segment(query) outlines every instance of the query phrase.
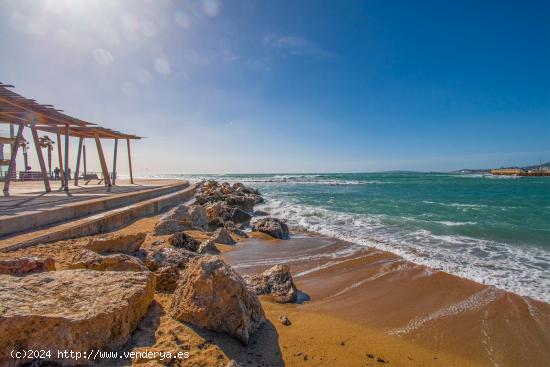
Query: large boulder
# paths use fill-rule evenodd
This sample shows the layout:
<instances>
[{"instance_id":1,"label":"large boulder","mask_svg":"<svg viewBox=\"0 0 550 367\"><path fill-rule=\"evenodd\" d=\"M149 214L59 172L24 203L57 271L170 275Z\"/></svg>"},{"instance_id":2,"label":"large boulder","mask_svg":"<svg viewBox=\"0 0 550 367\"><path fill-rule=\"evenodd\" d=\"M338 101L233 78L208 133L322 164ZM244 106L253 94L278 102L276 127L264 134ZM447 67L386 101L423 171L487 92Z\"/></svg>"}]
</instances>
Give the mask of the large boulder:
<instances>
[{"instance_id":1,"label":"large boulder","mask_svg":"<svg viewBox=\"0 0 550 367\"><path fill-rule=\"evenodd\" d=\"M249 343L250 337L261 325L265 319L264 311L256 295L248 289L243 279L229 266L222 261L219 257L206 255L193 259L180 275L180 280L173 296L169 311L169 315L176 320L191 323L210 330L227 333L237 338L245 345Z\"/></svg>"},{"instance_id":2,"label":"large boulder","mask_svg":"<svg viewBox=\"0 0 550 367\"><path fill-rule=\"evenodd\" d=\"M172 219L167 220L161 219L155 226L153 230L153 234L157 236L164 235L169 235L174 233L183 231L189 229L189 227L186 222L184 222L177 220L170 220Z\"/></svg>"},{"instance_id":3,"label":"large boulder","mask_svg":"<svg viewBox=\"0 0 550 367\"><path fill-rule=\"evenodd\" d=\"M252 275L245 275L244 278L250 289L258 295L271 295L277 303L286 303L295 302L297 298L297 290L291 275L289 265L276 265L260 274Z\"/></svg>"},{"instance_id":4,"label":"large boulder","mask_svg":"<svg viewBox=\"0 0 550 367\"><path fill-rule=\"evenodd\" d=\"M70 261L70 264L65 267L68 269L85 269L103 271L126 271L143 272L148 270L137 258L124 254L115 254L104 256L89 250L83 250L73 255Z\"/></svg>"},{"instance_id":5,"label":"large boulder","mask_svg":"<svg viewBox=\"0 0 550 367\"><path fill-rule=\"evenodd\" d=\"M157 290L165 292L173 292L179 279L180 273L194 257L198 257L198 254L184 249L176 248L156 248L147 251L146 264L147 268L155 273Z\"/></svg>"},{"instance_id":6,"label":"large boulder","mask_svg":"<svg viewBox=\"0 0 550 367\"><path fill-rule=\"evenodd\" d=\"M197 251L200 245L200 242L184 232L177 232L169 237L169 242L172 246L186 249L192 251Z\"/></svg>"},{"instance_id":7,"label":"large boulder","mask_svg":"<svg viewBox=\"0 0 550 367\"><path fill-rule=\"evenodd\" d=\"M87 270L66 270L34 274L23 277L0 275L0 360L15 365L27 363L30 359L21 359L14 361L10 356L11 350L52 350L51 359L63 365L81 365L84 360L66 359L58 359L57 350L69 350L82 353L94 350L115 350L126 344L130 335L146 312L153 299L155 284L154 278L150 272L102 272Z\"/></svg>"},{"instance_id":8,"label":"large boulder","mask_svg":"<svg viewBox=\"0 0 550 367\"><path fill-rule=\"evenodd\" d=\"M232 245L236 243L234 239L233 239L228 231L224 228L218 228L214 233L210 239L214 242L217 243L223 244Z\"/></svg>"},{"instance_id":9,"label":"large boulder","mask_svg":"<svg viewBox=\"0 0 550 367\"><path fill-rule=\"evenodd\" d=\"M215 255L220 253L220 252L213 241L209 239L204 241L200 244L200 248L196 251L200 254L211 254Z\"/></svg>"},{"instance_id":10,"label":"large boulder","mask_svg":"<svg viewBox=\"0 0 550 367\"><path fill-rule=\"evenodd\" d=\"M235 223L247 223L251 220L252 216L251 214L237 207L235 207L230 210L229 215L230 216L226 216L225 221L229 220L234 222Z\"/></svg>"},{"instance_id":11,"label":"large boulder","mask_svg":"<svg viewBox=\"0 0 550 367\"><path fill-rule=\"evenodd\" d=\"M190 214L188 206L184 204L181 204L171 209L166 213L163 215L162 219L167 220L188 221L190 220Z\"/></svg>"},{"instance_id":12,"label":"large boulder","mask_svg":"<svg viewBox=\"0 0 550 367\"><path fill-rule=\"evenodd\" d=\"M289 239L289 233L288 226L281 220L277 218L267 217L266 218L262 218L255 222L254 223L252 229L254 231L262 232L268 234L273 237L280 239Z\"/></svg>"},{"instance_id":13,"label":"large boulder","mask_svg":"<svg viewBox=\"0 0 550 367\"><path fill-rule=\"evenodd\" d=\"M149 270L154 271L158 270L160 268L168 266L175 267L179 269L184 269L189 262L198 255L197 253L187 250L179 248L166 248L156 248L148 250L146 258L146 265Z\"/></svg>"},{"instance_id":14,"label":"large boulder","mask_svg":"<svg viewBox=\"0 0 550 367\"><path fill-rule=\"evenodd\" d=\"M206 208L205 208L209 222L214 220L217 218L223 217L230 210L226 204L222 202L216 202L206 206Z\"/></svg>"},{"instance_id":15,"label":"large boulder","mask_svg":"<svg viewBox=\"0 0 550 367\"><path fill-rule=\"evenodd\" d=\"M208 222L209 222L208 218L207 213L204 207L200 205L194 205L189 208L189 214L192 225L203 230L208 230Z\"/></svg>"},{"instance_id":16,"label":"large boulder","mask_svg":"<svg viewBox=\"0 0 550 367\"><path fill-rule=\"evenodd\" d=\"M38 257L30 256L28 257L24 257L0 259L0 274L17 275L15 276L50 271L55 271L55 262L53 258L47 257Z\"/></svg>"},{"instance_id":17,"label":"large boulder","mask_svg":"<svg viewBox=\"0 0 550 367\"><path fill-rule=\"evenodd\" d=\"M85 247L91 250L100 253L132 253L138 250L146 239L146 233L141 232L136 234L118 234L118 233L101 236L91 239Z\"/></svg>"},{"instance_id":18,"label":"large boulder","mask_svg":"<svg viewBox=\"0 0 550 367\"><path fill-rule=\"evenodd\" d=\"M241 195L232 194L226 196L224 201L225 201L228 205L238 207L246 211L252 211L255 203L255 200L249 196L245 196Z\"/></svg>"},{"instance_id":19,"label":"large boulder","mask_svg":"<svg viewBox=\"0 0 550 367\"><path fill-rule=\"evenodd\" d=\"M226 221L224 224L224 227L230 234L238 236L238 237L247 238L248 236L245 232L238 227L237 226L234 222L230 221Z\"/></svg>"}]
</instances>

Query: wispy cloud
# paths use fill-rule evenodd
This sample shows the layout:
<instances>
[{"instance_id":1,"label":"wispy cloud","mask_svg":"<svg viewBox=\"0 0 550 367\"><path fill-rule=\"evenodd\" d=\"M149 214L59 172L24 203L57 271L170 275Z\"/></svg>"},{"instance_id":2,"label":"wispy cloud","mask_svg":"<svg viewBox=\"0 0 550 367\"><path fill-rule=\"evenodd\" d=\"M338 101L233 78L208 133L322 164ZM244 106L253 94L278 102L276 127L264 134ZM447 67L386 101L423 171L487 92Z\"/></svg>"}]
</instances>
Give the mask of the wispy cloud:
<instances>
[{"instance_id":1,"label":"wispy cloud","mask_svg":"<svg viewBox=\"0 0 550 367\"><path fill-rule=\"evenodd\" d=\"M335 54L327 50L304 37L289 35L268 34L264 38L264 44L269 48L276 51L285 52L292 55L303 56L312 56L326 58L332 58L336 56Z\"/></svg>"}]
</instances>

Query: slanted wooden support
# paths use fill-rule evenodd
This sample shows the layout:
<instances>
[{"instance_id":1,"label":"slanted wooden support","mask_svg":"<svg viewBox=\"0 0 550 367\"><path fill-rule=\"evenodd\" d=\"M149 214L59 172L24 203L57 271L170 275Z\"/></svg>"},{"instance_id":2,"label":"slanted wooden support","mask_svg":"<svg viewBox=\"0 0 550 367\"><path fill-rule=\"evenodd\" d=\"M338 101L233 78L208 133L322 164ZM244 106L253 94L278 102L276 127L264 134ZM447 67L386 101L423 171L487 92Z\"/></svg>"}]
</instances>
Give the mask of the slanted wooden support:
<instances>
[{"instance_id":1,"label":"slanted wooden support","mask_svg":"<svg viewBox=\"0 0 550 367\"><path fill-rule=\"evenodd\" d=\"M119 138L115 138L114 143L114 152L113 161L112 180L112 184L115 185L116 185L116 173L117 157L118 139Z\"/></svg>"},{"instance_id":2,"label":"slanted wooden support","mask_svg":"<svg viewBox=\"0 0 550 367\"><path fill-rule=\"evenodd\" d=\"M65 185L65 182L63 170L64 169L62 153L61 142L61 137L59 129L56 134L57 134L57 145L59 166L61 183L62 187L66 186Z\"/></svg>"},{"instance_id":3,"label":"slanted wooden support","mask_svg":"<svg viewBox=\"0 0 550 367\"><path fill-rule=\"evenodd\" d=\"M65 167L64 171L65 183L64 190L67 191L69 190L70 175L69 174L69 133L70 135L69 126L65 124L65 163Z\"/></svg>"},{"instance_id":4,"label":"slanted wooden support","mask_svg":"<svg viewBox=\"0 0 550 367\"><path fill-rule=\"evenodd\" d=\"M127 143L127 147L128 157L129 168L130 178L131 184L134 184L132 166L131 157L130 140L131 139L126 139Z\"/></svg>"},{"instance_id":5,"label":"slanted wooden support","mask_svg":"<svg viewBox=\"0 0 550 367\"><path fill-rule=\"evenodd\" d=\"M18 132L17 133L15 142L11 153L10 162L8 169L6 180L4 184L4 190L3 188L4 193L9 191L10 182L13 175L15 171L16 158L19 147L19 144L22 138L23 130L24 126L23 124L19 124Z\"/></svg>"},{"instance_id":6,"label":"slanted wooden support","mask_svg":"<svg viewBox=\"0 0 550 367\"><path fill-rule=\"evenodd\" d=\"M74 185L77 186L78 186L79 175L80 163L82 153L83 143L84 138L80 136L79 141L77 156L76 166L74 178Z\"/></svg>"},{"instance_id":7,"label":"slanted wooden support","mask_svg":"<svg viewBox=\"0 0 550 367\"><path fill-rule=\"evenodd\" d=\"M51 189L44 159L40 145L37 131L35 126L33 125L30 126L33 138L34 143L38 158L41 171L42 172L45 189L46 192L51 192Z\"/></svg>"},{"instance_id":8,"label":"slanted wooden support","mask_svg":"<svg viewBox=\"0 0 550 367\"><path fill-rule=\"evenodd\" d=\"M98 134L97 136L96 134L95 139L101 166L102 169L105 186L109 188L112 186L105 158L101 144Z\"/></svg>"},{"instance_id":9,"label":"slanted wooden support","mask_svg":"<svg viewBox=\"0 0 550 367\"><path fill-rule=\"evenodd\" d=\"M87 174L87 168L86 151L86 147L84 144L82 148L83 160L83 175L86 176Z\"/></svg>"}]
</instances>

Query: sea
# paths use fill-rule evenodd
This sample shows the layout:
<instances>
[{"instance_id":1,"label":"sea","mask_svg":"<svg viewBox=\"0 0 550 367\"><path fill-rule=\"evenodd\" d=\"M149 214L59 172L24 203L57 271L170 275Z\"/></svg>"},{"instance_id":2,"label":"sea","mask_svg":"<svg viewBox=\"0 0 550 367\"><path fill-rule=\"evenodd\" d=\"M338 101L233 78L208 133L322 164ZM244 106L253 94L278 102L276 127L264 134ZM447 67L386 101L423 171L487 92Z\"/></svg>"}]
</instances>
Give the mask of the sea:
<instances>
[{"instance_id":1,"label":"sea","mask_svg":"<svg viewBox=\"0 0 550 367\"><path fill-rule=\"evenodd\" d=\"M192 180L209 179L232 182L239 181L260 190L267 201L256 208L267 211L273 216L285 219L291 226L397 254L410 261L550 303L550 177L515 177L474 174L388 172L384 173L316 174L195 175L150 175L149 178L184 178Z\"/></svg>"}]
</instances>

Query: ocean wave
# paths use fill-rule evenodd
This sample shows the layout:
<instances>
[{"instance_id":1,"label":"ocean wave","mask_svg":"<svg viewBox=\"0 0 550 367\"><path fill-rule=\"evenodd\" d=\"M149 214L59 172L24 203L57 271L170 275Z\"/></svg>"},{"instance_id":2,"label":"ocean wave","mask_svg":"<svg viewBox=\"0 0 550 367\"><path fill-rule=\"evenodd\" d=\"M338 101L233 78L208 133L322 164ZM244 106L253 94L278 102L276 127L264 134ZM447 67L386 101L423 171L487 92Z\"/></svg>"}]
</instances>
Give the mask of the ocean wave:
<instances>
[{"instance_id":1,"label":"ocean wave","mask_svg":"<svg viewBox=\"0 0 550 367\"><path fill-rule=\"evenodd\" d=\"M463 277L547 302L550 302L550 252L536 246L515 246L500 242L453 234L436 234L427 229L405 230L403 226L387 225L387 216L338 212L319 207L304 205L276 197L267 197L266 203L259 207L263 210L267 210L272 215L286 219L290 225L332 237L394 253L409 261ZM475 222L467 221L461 222L442 221L438 223L449 226L475 225Z\"/></svg>"}]
</instances>

